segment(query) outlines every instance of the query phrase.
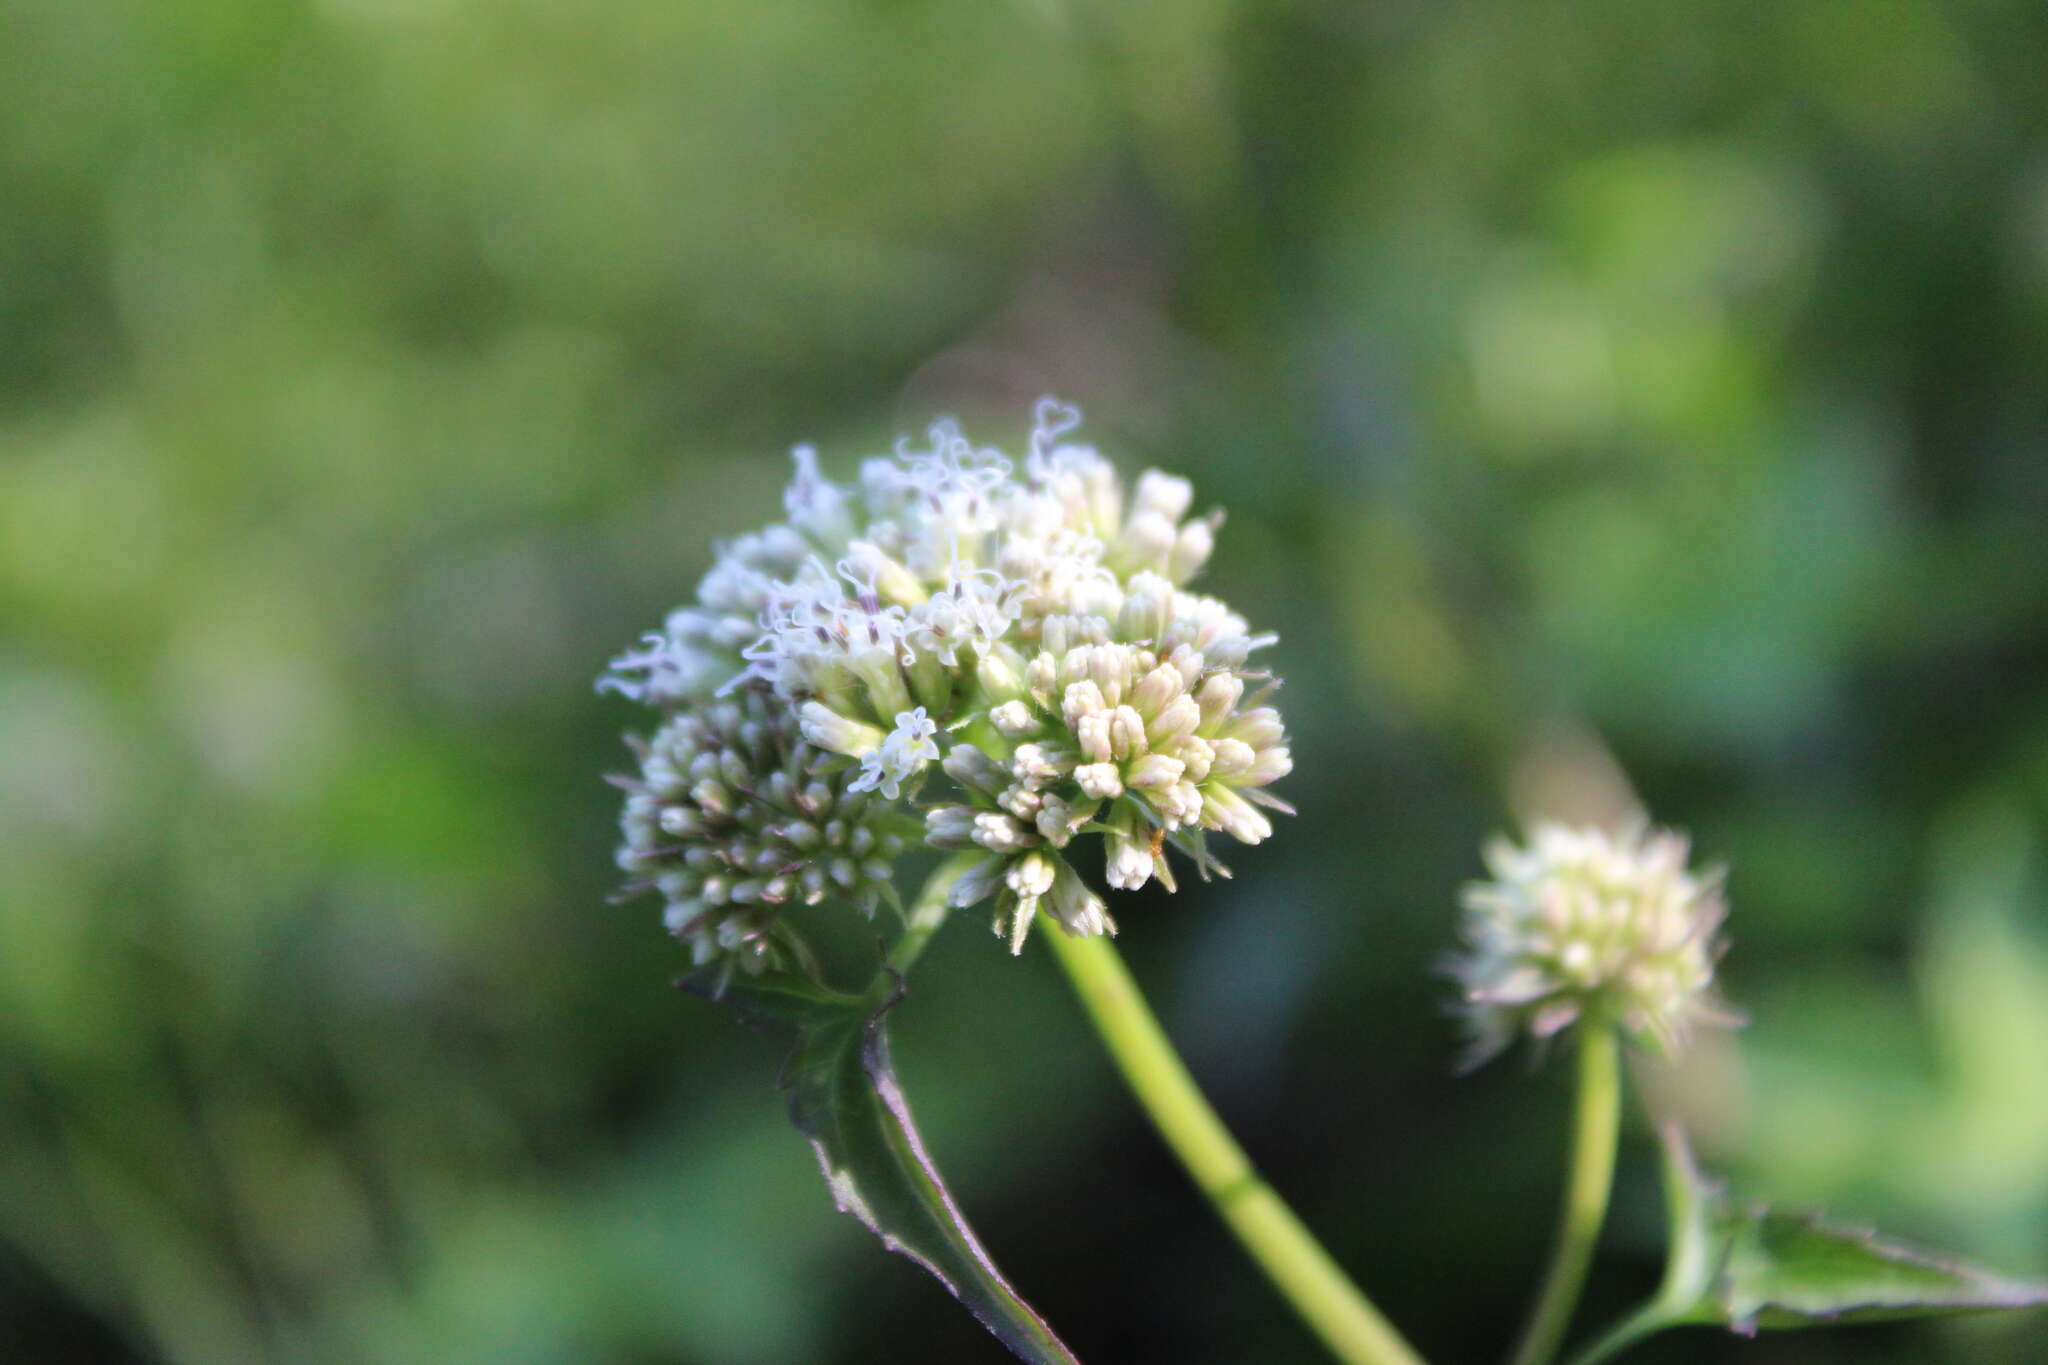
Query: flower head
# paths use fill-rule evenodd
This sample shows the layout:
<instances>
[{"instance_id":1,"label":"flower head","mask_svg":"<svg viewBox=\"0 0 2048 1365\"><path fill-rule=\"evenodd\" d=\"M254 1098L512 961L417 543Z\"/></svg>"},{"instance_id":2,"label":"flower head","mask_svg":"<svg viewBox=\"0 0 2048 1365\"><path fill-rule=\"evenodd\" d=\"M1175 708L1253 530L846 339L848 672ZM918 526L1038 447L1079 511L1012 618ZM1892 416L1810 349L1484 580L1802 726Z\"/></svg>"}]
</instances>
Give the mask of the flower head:
<instances>
[{"instance_id":1,"label":"flower head","mask_svg":"<svg viewBox=\"0 0 2048 1365\"><path fill-rule=\"evenodd\" d=\"M1639 825L1621 834L1546 822L1536 825L1526 848L1498 838L1485 851L1493 881L1469 885L1463 894L1465 949L1450 968L1463 987L1475 1064L1497 1054L1522 1031L1546 1039L1588 1016L1613 1025L1668 1054L1683 1045L1693 1028L1702 1025L1735 1026L1741 1018L1721 1001L1714 988L1715 965L1726 944L1717 934L1726 912L1719 869L1697 875L1687 870L1689 842L1676 832Z\"/></svg>"},{"instance_id":2,"label":"flower head","mask_svg":"<svg viewBox=\"0 0 2048 1365\"><path fill-rule=\"evenodd\" d=\"M1064 439L1080 421L1073 408L1042 401L1021 468L998 451L973 445L950 419L934 424L925 444L864 461L854 484L828 481L809 447L799 447L782 523L725 544L692 603L616 661L600 684L683 719L736 699L808 766L798 786L825 781L840 796L889 803L927 800L927 843L985 851L984 865L955 884L956 905L995 897L997 929L1017 948L1041 908L1076 934L1112 931L1104 903L1069 860L1078 841L1101 837L1104 879L1115 890L1174 880L1164 851L1175 845L1208 872L1207 832L1255 844L1273 831L1266 811L1290 809L1265 789L1292 766L1283 725L1267 701L1277 685L1248 659L1271 642L1223 603L1186 587L1210 554L1221 515L1190 517L1194 491L1184 479L1149 470L1129 489L1096 450Z\"/></svg>"}]
</instances>

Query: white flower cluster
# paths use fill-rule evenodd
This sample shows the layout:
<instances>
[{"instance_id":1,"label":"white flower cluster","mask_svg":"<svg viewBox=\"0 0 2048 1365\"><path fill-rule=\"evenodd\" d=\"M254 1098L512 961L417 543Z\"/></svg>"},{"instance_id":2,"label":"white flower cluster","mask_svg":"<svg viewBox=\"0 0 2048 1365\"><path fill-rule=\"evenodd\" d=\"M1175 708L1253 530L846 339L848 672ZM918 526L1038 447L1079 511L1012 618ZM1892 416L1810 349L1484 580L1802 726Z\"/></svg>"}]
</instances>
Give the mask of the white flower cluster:
<instances>
[{"instance_id":1,"label":"white flower cluster","mask_svg":"<svg viewBox=\"0 0 2048 1365\"><path fill-rule=\"evenodd\" d=\"M1162 848L1171 841L1209 868L1202 835L1214 829L1254 844L1272 831L1262 807L1288 809L1263 789L1291 766L1282 724L1264 700L1273 685L1246 665L1253 651L1269 643L1222 603L1184 587L1210 555L1220 516L1192 517L1188 482L1150 470L1129 490L1095 449L1062 441L1080 416L1050 399L1040 403L1022 470L996 450L974 447L949 419L931 428L928 445L865 461L850 487L823 478L812 450L799 448L783 522L725 545L692 604L614 663L599 685L675 713L741 694L792 718L810 749L848 762L847 793L916 801L938 765L960 790L928 810L928 843L989 854L953 891L956 905L997 896L997 928L1018 948L1040 908L1076 934L1114 929L1101 900L1067 862L1066 851L1084 833L1104 836L1108 885L1130 890L1155 877L1173 886Z\"/></svg>"},{"instance_id":2,"label":"white flower cluster","mask_svg":"<svg viewBox=\"0 0 2048 1365\"><path fill-rule=\"evenodd\" d=\"M1714 987L1715 965L1726 944L1717 934L1726 914L1719 871L1688 872L1689 841L1676 832L1639 825L1619 835L1547 822L1536 825L1526 849L1496 838L1484 855L1495 880L1468 886L1464 893L1466 951L1451 965L1464 990L1475 1064L1497 1053L1523 1031L1544 1039L1589 1016L1625 1030L1668 1054L1681 1047L1697 1025L1735 1027L1742 1018L1719 999Z\"/></svg>"},{"instance_id":3,"label":"white flower cluster","mask_svg":"<svg viewBox=\"0 0 2048 1365\"><path fill-rule=\"evenodd\" d=\"M1261 789L1292 767L1282 724L1270 706L1244 706L1245 680L1232 662L1213 663L1200 645L1222 642L1221 657L1242 662L1243 623L1231 618L1212 636L1221 617L1151 574L1138 574L1114 625L1100 618L1084 629L1088 643L1068 644L1070 626L1056 620L1020 671L1011 660L983 699L991 703L946 757L945 770L958 781L963 800L927 811L928 841L940 847L985 849L991 856L955 889L956 900L968 904L999 887L998 926L1017 949L1042 903L1070 932L1097 933L1110 926L1098 899L1060 878L1063 851L1083 832L1101 833L1105 847L1105 879L1112 889L1135 890L1156 876L1171 891L1175 883L1163 849L1171 838L1207 866L1202 831L1217 830L1254 844L1271 834L1271 823L1254 802L1283 810L1285 805ZM1189 611L1155 616L1157 602L1185 598Z\"/></svg>"}]
</instances>

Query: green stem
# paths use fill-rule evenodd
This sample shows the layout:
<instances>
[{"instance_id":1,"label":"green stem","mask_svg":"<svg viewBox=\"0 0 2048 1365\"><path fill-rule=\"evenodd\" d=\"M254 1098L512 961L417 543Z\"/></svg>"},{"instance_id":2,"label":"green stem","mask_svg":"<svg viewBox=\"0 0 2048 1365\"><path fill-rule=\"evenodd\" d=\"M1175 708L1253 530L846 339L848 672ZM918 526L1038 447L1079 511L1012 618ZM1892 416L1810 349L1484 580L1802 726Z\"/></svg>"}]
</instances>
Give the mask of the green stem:
<instances>
[{"instance_id":1,"label":"green stem","mask_svg":"<svg viewBox=\"0 0 2048 1365\"><path fill-rule=\"evenodd\" d=\"M1644 1305L1623 1319L1572 1358L1570 1365L1598 1365L1613 1358L1630 1346L1675 1324L1661 1304L1653 1303Z\"/></svg>"},{"instance_id":2,"label":"green stem","mask_svg":"<svg viewBox=\"0 0 2048 1365\"><path fill-rule=\"evenodd\" d=\"M1345 1365L1422 1365L1421 1359L1357 1289L1293 1213L1259 1175L1199 1091L1111 942L1104 937L1072 937L1047 921L1040 936L1050 944L1116 1064L1162 1136L1250 1254L1329 1349Z\"/></svg>"},{"instance_id":3,"label":"green stem","mask_svg":"<svg viewBox=\"0 0 2048 1365\"><path fill-rule=\"evenodd\" d=\"M1571 1365L1599 1365L1652 1334L1700 1320L1697 1314L1715 1273L1707 1223L1709 1211L1683 1129L1673 1120L1659 1126L1667 1223L1667 1256L1664 1274L1656 1296L1610 1328L1572 1358Z\"/></svg>"},{"instance_id":4,"label":"green stem","mask_svg":"<svg viewBox=\"0 0 2048 1365\"><path fill-rule=\"evenodd\" d=\"M1619 1129L1621 1090L1619 1044L1611 1026L1590 1021L1582 1025L1578 1045L1578 1085L1569 1176L1550 1268L1512 1361L1514 1365L1546 1365L1553 1359L1572 1318L1604 1219L1612 1182Z\"/></svg>"},{"instance_id":5,"label":"green stem","mask_svg":"<svg viewBox=\"0 0 2048 1365\"><path fill-rule=\"evenodd\" d=\"M954 885L983 855L967 852L950 857L932 872L903 916L903 930L887 955L887 966L899 975L906 975L922 953L931 938L944 923L950 910L948 896Z\"/></svg>"}]
</instances>

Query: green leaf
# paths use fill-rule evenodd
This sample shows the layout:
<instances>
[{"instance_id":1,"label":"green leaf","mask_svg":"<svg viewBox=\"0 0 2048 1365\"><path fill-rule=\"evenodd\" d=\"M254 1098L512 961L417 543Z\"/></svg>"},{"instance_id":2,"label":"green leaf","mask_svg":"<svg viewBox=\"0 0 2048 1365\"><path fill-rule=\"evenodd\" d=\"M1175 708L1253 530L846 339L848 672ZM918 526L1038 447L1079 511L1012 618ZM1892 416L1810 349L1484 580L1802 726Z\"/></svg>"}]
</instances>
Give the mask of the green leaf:
<instances>
[{"instance_id":1,"label":"green leaf","mask_svg":"<svg viewBox=\"0 0 2048 1365\"><path fill-rule=\"evenodd\" d=\"M795 1025L797 1042L781 1077L792 1121L811 1143L838 1208L857 1217L891 1249L907 1256L930 1272L1017 1356L1036 1365L1080 1365L1043 1319L1010 1286L969 1226L924 1147L891 1064L883 1016L903 997L900 975L886 970L867 994L849 996L797 975L772 974L722 981L706 973L684 980L687 989L728 1002L754 1021Z\"/></svg>"},{"instance_id":2,"label":"green leaf","mask_svg":"<svg viewBox=\"0 0 2048 1365\"><path fill-rule=\"evenodd\" d=\"M1733 1216L1724 1215L1720 1231L1727 1244L1716 1295L1723 1321L1738 1333L2036 1307L2048 1304L2048 1285L2018 1281L1902 1243L1880 1238L1870 1229L1829 1227L1815 1215L1758 1207Z\"/></svg>"},{"instance_id":3,"label":"green leaf","mask_svg":"<svg viewBox=\"0 0 2048 1365\"><path fill-rule=\"evenodd\" d=\"M2048 1306L2048 1285L2014 1280L1905 1244L1879 1238L1869 1229L1830 1227L1817 1216L1758 1205L1732 1211L1721 1186L1700 1174L1681 1127L1669 1122L1660 1126L1668 1223L1667 1260L1662 1284L1651 1300L1613 1326L1572 1359L1572 1365L1600 1365L1652 1334L1685 1325L1718 1325L1748 1336L1762 1330L1816 1327Z\"/></svg>"}]
</instances>

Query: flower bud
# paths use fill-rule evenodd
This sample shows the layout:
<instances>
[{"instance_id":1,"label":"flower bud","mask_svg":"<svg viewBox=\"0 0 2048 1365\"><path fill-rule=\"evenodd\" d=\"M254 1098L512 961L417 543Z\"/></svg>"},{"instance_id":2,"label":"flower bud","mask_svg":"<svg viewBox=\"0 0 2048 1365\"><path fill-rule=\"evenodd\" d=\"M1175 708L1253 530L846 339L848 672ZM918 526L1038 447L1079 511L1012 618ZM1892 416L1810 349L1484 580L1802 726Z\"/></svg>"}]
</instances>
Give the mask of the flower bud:
<instances>
[{"instance_id":1,"label":"flower bud","mask_svg":"<svg viewBox=\"0 0 2048 1365\"><path fill-rule=\"evenodd\" d=\"M1231 715L1243 694L1244 682L1234 673L1218 673L1205 678L1194 693L1201 713L1199 732L1205 735L1214 735Z\"/></svg>"},{"instance_id":2,"label":"flower bud","mask_svg":"<svg viewBox=\"0 0 2048 1365\"><path fill-rule=\"evenodd\" d=\"M931 594L905 566L871 542L856 540L849 545L843 571L852 579L871 584L880 602L908 607L926 602Z\"/></svg>"},{"instance_id":3,"label":"flower bud","mask_svg":"<svg viewBox=\"0 0 2048 1365\"><path fill-rule=\"evenodd\" d=\"M1259 707L1239 715L1225 726L1222 732L1225 737L1241 740L1256 750L1279 742L1284 736L1284 728L1277 711L1269 707Z\"/></svg>"},{"instance_id":4,"label":"flower bud","mask_svg":"<svg viewBox=\"0 0 2048 1365\"><path fill-rule=\"evenodd\" d=\"M1287 745L1274 745L1261 751L1245 776L1245 785L1262 786L1284 777L1292 771L1291 753Z\"/></svg>"},{"instance_id":5,"label":"flower bud","mask_svg":"<svg viewBox=\"0 0 2048 1365\"><path fill-rule=\"evenodd\" d=\"M997 795L1010 784L1011 778L1008 771L973 745L965 743L955 743L942 760L942 768L950 777L964 786L990 797Z\"/></svg>"},{"instance_id":6,"label":"flower bud","mask_svg":"<svg viewBox=\"0 0 2048 1365\"><path fill-rule=\"evenodd\" d=\"M1127 760L1147 752L1144 722L1135 709L1128 706L1119 706L1110 714L1109 741L1113 755L1119 760Z\"/></svg>"},{"instance_id":7,"label":"flower bud","mask_svg":"<svg viewBox=\"0 0 2048 1365\"><path fill-rule=\"evenodd\" d=\"M1189 523L1181 527L1168 560L1167 577L1176 584L1184 584L1196 575L1213 552L1215 531L1209 521L1202 520Z\"/></svg>"},{"instance_id":8,"label":"flower bud","mask_svg":"<svg viewBox=\"0 0 2048 1365\"><path fill-rule=\"evenodd\" d=\"M1103 710L1079 717L1074 724L1074 732L1081 756L1090 764L1110 764L1114 758L1110 735L1110 714Z\"/></svg>"},{"instance_id":9,"label":"flower bud","mask_svg":"<svg viewBox=\"0 0 2048 1365\"><path fill-rule=\"evenodd\" d=\"M1062 717L1069 726L1074 726L1084 717L1100 714L1108 710L1108 703L1099 685L1091 678L1084 678L1068 685L1062 695L1061 708Z\"/></svg>"},{"instance_id":10,"label":"flower bud","mask_svg":"<svg viewBox=\"0 0 2048 1365\"><path fill-rule=\"evenodd\" d=\"M1272 834L1272 824L1264 815L1230 787L1218 785L1201 794L1199 821L1203 827L1218 829L1247 844L1257 844Z\"/></svg>"},{"instance_id":11,"label":"flower bud","mask_svg":"<svg viewBox=\"0 0 2048 1365\"><path fill-rule=\"evenodd\" d=\"M1019 700L1011 700L992 708L989 713L990 722L1004 738L1017 739L1036 732L1038 724L1029 707Z\"/></svg>"},{"instance_id":12,"label":"flower bud","mask_svg":"<svg viewBox=\"0 0 2048 1365\"><path fill-rule=\"evenodd\" d=\"M1178 530L1171 519L1153 512L1140 512L1129 521L1113 547L1114 561L1127 570L1160 572L1168 568L1171 554L1178 538Z\"/></svg>"},{"instance_id":13,"label":"flower bud","mask_svg":"<svg viewBox=\"0 0 2048 1365\"><path fill-rule=\"evenodd\" d=\"M1132 517L1150 514L1159 516L1170 522L1178 522L1186 513L1192 502L1193 490L1188 480L1152 468L1141 473L1135 488L1131 508Z\"/></svg>"},{"instance_id":14,"label":"flower bud","mask_svg":"<svg viewBox=\"0 0 2048 1365\"><path fill-rule=\"evenodd\" d=\"M1142 715L1156 717L1175 699L1185 696L1185 684L1180 672L1170 664L1162 664L1147 672L1138 682L1132 694L1132 704Z\"/></svg>"},{"instance_id":15,"label":"flower bud","mask_svg":"<svg viewBox=\"0 0 2048 1365\"><path fill-rule=\"evenodd\" d=\"M975 812L969 807L962 805L933 807L926 812L927 842L933 846L945 849L962 849L974 846Z\"/></svg>"},{"instance_id":16,"label":"flower bud","mask_svg":"<svg viewBox=\"0 0 2048 1365\"><path fill-rule=\"evenodd\" d=\"M1022 662L1014 651L1007 647L999 646L981 651L976 663L976 677L985 694L994 700L1022 699L1026 690Z\"/></svg>"},{"instance_id":17,"label":"flower bud","mask_svg":"<svg viewBox=\"0 0 2048 1365\"><path fill-rule=\"evenodd\" d=\"M1250 773L1257 760L1257 754L1249 745L1240 740L1232 738L1218 738L1211 746L1214 756L1212 772L1217 778L1227 781L1242 779Z\"/></svg>"},{"instance_id":18,"label":"flower bud","mask_svg":"<svg viewBox=\"0 0 2048 1365\"><path fill-rule=\"evenodd\" d=\"M1068 863L1060 859L1052 888L1044 905L1067 933L1084 936L1116 933L1116 927L1101 898L1090 891L1080 877Z\"/></svg>"},{"instance_id":19,"label":"flower bud","mask_svg":"<svg viewBox=\"0 0 2048 1365\"><path fill-rule=\"evenodd\" d=\"M1125 639L1133 641L1156 641L1162 637L1171 618L1174 590L1172 583L1156 573L1142 572L1133 576L1130 587L1118 616L1120 632Z\"/></svg>"},{"instance_id":20,"label":"flower bud","mask_svg":"<svg viewBox=\"0 0 2048 1365\"><path fill-rule=\"evenodd\" d=\"M844 716L820 702L805 702L799 712L802 737L807 742L834 753L850 757L856 757L879 746L886 736L879 728Z\"/></svg>"},{"instance_id":21,"label":"flower bud","mask_svg":"<svg viewBox=\"0 0 2048 1365\"><path fill-rule=\"evenodd\" d=\"M844 545L853 534L853 524L845 492L821 476L815 447L806 444L797 446L791 451L798 470L785 494L785 508L792 522L829 546Z\"/></svg>"},{"instance_id":22,"label":"flower bud","mask_svg":"<svg viewBox=\"0 0 2048 1365\"><path fill-rule=\"evenodd\" d=\"M1182 738L1194 734L1200 722L1200 707L1193 697L1181 693L1173 698L1147 725L1146 732L1149 746L1159 749L1169 749Z\"/></svg>"},{"instance_id":23,"label":"flower bud","mask_svg":"<svg viewBox=\"0 0 2048 1365\"><path fill-rule=\"evenodd\" d=\"M851 661L855 674L867 688L869 706L876 717L888 717L913 708L914 704L898 653L893 645L884 642L853 655Z\"/></svg>"},{"instance_id":24,"label":"flower bud","mask_svg":"<svg viewBox=\"0 0 2048 1365\"><path fill-rule=\"evenodd\" d=\"M948 903L954 908L967 908L985 899L1002 885L1007 862L1001 857L989 857L976 863L954 883L948 894Z\"/></svg>"},{"instance_id":25,"label":"flower bud","mask_svg":"<svg viewBox=\"0 0 2048 1365\"><path fill-rule=\"evenodd\" d=\"M1110 837L1108 841L1105 874L1107 882L1113 889L1134 890L1141 888L1152 876L1154 860L1146 839L1122 833Z\"/></svg>"},{"instance_id":26,"label":"flower bud","mask_svg":"<svg viewBox=\"0 0 2048 1365\"><path fill-rule=\"evenodd\" d=\"M1026 685L1031 696L1040 706L1049 707L1054 706L1054 696L1059 687L1057 661L1051 652L1040 652L1031 659L1026 670Z\"/></svg>"},{"instance_id":27,"label":"flower bud","mask_svg":"<svg viewBox=\"0 0 2048 1365\"><path fill-rule=\"evenodd\" d=\"M993 852L1008 854L1019 852L1037 842L1036 835L1028 830L1013 817L1005 813L983 812L975 816L973 841Z\"/></svg>"},{"instance_id":28,"label":"flower bud","mask_svg":"<svg viewBox=\"0 0 2048 1365\"><path fill-rule=\"evenodd\" d=\"M1054 879L1055 860L1041 851L1033 850L1012 861L1005 873L1005 884L1020 896L1039 897L1051 889Z\"/></svg>"},{"instance_id":29,"label":"flower bud","mask_svg":"<svg viewBox=\"0 0 2048 1365\"><path fill-rule=\"evenodd\" d=\"M1185 769L1179 760L1163 754L1154 753L1143 756L1130 765L1125 777L1127 787L1139 790L1171 788L1180 781Z\"/></svg>"},{"instance_id":30,"label":"flower bud","mask_svg":"<svg viewBox=\"0 0 2048 1365\"><path fill-rule=\"evenodd\" d=\"M1082 793L1089 798L1099 800L1112 800L1123 795L1124 787L1120 770L1114 762L1104 761L1076 766L1074 777Z\"/></svg>"},{"instance_id":31,"label":"flower bud","mask_svg":"<svg viewBox=\"0 0 2048 1365\"><path fill-rule=\"evenodd\" d=\"M1020 744L1012 755L1011 772L1018 780L1034 784L1041 784L1057 778L1062 770L1060 756L1046 746L1036 743Z\"/></svg>"},{"instance_id":32,"label":"flower bud","mask_svg":"<svg viewBox=\"0 0 2048 1365\"><path fill-rule=\"evenodd\" d=\"M1485 851L1493 881L1469 885L1463 894L1465 950L1451 968L1462 985L1474 1064L1495 1054L1521 1033L1546 1038L1585 1018L1621 1029L1667 1055L1678 1050L1699 1025L1734 1026L1741 1018L1721 1001L1714 988L1714 967L1725 944L1716 935L1725 914L1719 871L1696 875L1687 870L1688 844L1681 834L1639 824L1619 835L1547 822L1536 825L1527 848L1497 839Z\"/></svg>"}]
</instances>

